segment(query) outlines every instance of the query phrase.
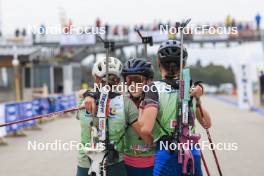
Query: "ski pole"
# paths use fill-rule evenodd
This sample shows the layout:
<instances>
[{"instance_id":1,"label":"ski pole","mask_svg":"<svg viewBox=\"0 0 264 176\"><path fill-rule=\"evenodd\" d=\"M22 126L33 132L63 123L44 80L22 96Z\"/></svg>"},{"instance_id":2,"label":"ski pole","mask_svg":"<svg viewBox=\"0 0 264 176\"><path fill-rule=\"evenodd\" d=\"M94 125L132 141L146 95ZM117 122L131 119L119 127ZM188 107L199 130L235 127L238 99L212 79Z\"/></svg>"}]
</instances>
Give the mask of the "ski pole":
<instances>
[{"instance_id":1,"label":"ski pole","mask_svg":"<svg viewBox=\"0 0 264 176\"><path fill-rule=\"evenodd\" d=\"M31 118L27 118L20 120L10 122L2 124L0 124L0 128L2 127L9 126L14 124L21 123L33 120L42 119L40 118L50 117L58 115L61 115L67 113L76 111L81 110L85 108L86 107L82 106L80 107L76 107L74 108L61 111L59 111L51 113L41 115L32 117Z\"/></svg>"},{"instance_id":2,"label":"ski pole","mask_svg":"<svg viewBox=\"0 0 264 176\"><path fill-rule=\"evenodd\" d=\"M222 173L220 165L217 157L216 152L214 148L212 148L213 155L217 166L218 171L220 176L222 176ZM210 133L208 129L205 129L207 134L210 145L211 145L213 144L212 139ZM199 110L203 119L204 119L204 115L203 110L200 104L199 103L198 108Z\"/></svg>"},{"instance_id":3,"label":"ski pole","mask_svg":"<svg viewBox=\"0 0 264 176\"><path fill-rule=\"evenodd\" d=\"M200 148L200 151L202 160L205 170L207 174L207 176L210 176L210 174L206 161L200 146L199 143L197 143L199 148Z\"/></svg>"}]
</instances>

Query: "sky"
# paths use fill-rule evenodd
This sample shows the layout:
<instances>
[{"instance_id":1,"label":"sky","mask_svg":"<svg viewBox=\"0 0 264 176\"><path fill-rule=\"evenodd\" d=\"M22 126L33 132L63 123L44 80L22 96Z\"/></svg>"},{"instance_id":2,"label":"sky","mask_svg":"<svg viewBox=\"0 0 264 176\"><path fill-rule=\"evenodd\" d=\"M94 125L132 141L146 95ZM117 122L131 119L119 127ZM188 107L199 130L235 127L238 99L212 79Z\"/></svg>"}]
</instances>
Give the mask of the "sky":
<instances>
[{"instance_id":1,"label":"sky","mask_svg":"<svg viewBox=\"0 0 264 176\"><path fill-rule=\"evenodd\" d=\"M67 18L72 18L74 25L81 25L94 24L95 18L100 17L104 22L107 21L114 24L131 24L152 23L154 20L167 22L168 20L175 21L179 21L184 18L192 18L192 23L200 23L224 21L225 16L229 14L238 20L245 21L252 21L257 12L264 15L264 0L180 0L103 0L25 0L0 0L0 15L1 25L4 33L8 33L13 32L15 28L27 27L27 25L38 25L42 23L49 25L57 25L60 21L60 12L65 11Z\"/></svg>"}]
</instances>

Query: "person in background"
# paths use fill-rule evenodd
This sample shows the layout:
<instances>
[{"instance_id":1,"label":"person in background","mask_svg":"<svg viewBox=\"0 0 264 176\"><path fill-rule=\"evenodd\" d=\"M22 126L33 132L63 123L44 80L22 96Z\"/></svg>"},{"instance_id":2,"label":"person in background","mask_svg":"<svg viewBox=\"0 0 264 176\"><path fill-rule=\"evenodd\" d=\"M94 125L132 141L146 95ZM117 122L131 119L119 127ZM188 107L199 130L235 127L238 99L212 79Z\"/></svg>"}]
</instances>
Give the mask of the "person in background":
<instances>
[{"instance_id":1,"label":"person in background","mask_svg":"<svg viewBox=\"0 0 264 176\"><path fill-rule=\"evenodd\" d=\"M19 29L16 29L15 32L15 37L18 38L20 37L20 33Z\"/></svg>"},{"instance_id":2,"label":"person in background","mask_svg":"<svg viewBox=\"0 0 264 176\"><path fill-rule=\"evenodd\" d=\"M232 20L231 26L233 27L236 27L236 21L234 17Z\"/></svg>"},{"instance_id":3,"label":"person in background","mask_svg":"<svg viewBox=\"0 0 264 176\"><path fill-rule=\"evenodd\" d=\"M25 37L26 37L27 33L25 28L23 28L22 32L22 36Z\"/></svg>"},{"instance_id":4,"label":"person in background","mask_svg":"<svg viewBox=\"0 0 264 176\"><path fill-rule=\"evenodd\" d=\"M264 72L262 71L261 70L259 79L260 83L260 101L261 105L264 105Z\"/></svg>"},{"instance_id":5,"label":"person in background","mask_svg":"<svg viewBox=\"0 0 264 176\"><path fill-rule=\"evenodd\" d=\"M96 27L99 27L97 28L101 27L101 22L100 18L97 18L95 24L96 22Z\"/></svg>"},{"instance_id":6,"label":"person in background","mask_svg":"<svg viewBox=\"0 0 264 176\"><path fill-rule=\"evenodd\" d=\"M105 27L105 39L107 39L109 34L109 26L106 22Z\"/></svg>"},{"instance_id":7,"label":"person in background","mask_svg":"<svg viewBox=\"0 0 264 176\"><path fill-rule=\"evenodd\" d=\"M225 26L227 27L231 27L232 23L232 19L230 15L227 15L227 16L225 20Z\"/></svg>"},{"instance_id":8,"label":"person in background","mask_svg":"<svg viewBox=\"0 0 264 176\"><path fill-rule=\"evenodd\" d=\"M89 89L89 85L86 81L82 80L81 87L83 89L87 89L85 90Z\"/></svg>"},{"instance_id":9,"label":"person in background","mask_svg":"<svg viewBox=\"0 0 264 176\"><path fill-rule=\"evenodd\" d=\"M256 24L257 30L258 32L260 30L260 26L261 20L262 18L260 14L258 13L255 17Z\"/></svg>"}]
</instances>

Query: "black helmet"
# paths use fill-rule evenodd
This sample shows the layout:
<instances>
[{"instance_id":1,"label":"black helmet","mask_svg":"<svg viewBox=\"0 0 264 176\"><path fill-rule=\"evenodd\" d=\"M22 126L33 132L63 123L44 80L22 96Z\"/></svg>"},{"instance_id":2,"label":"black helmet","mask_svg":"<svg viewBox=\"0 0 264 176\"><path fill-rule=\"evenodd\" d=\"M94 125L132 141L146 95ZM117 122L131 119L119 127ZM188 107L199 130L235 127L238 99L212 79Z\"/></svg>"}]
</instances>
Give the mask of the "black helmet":
<instances>
[{"instance_id":1,"label":"black helmet","mask_svg":"<svg viewBox=\"0 0 264 176\"><path fill-rule=\"evenodd\" d=\"M144 76L150 79L152 79L154 75L153 69L152 68L152 64L144 59L142 58L133 58L135 59L130 59L123 65L122 72L122 76L124 77L128 75L137 74L143 75Z\"/></svg>"},{"instance_id":2,"label":"black helmet","mask_svg":"<svg viewBox=\"0 0 264 176\"><path fill-rule=\"evenodd\" d=\"M167 41L162 43L159 48L158 52L158 56L160 60L161 63L176 62L180 62L181 50L181 42L177 40L169 40ZM186 48L184 46L183 51L183 63L186 63L188 55Z\"/></svg>"}]
</instances>

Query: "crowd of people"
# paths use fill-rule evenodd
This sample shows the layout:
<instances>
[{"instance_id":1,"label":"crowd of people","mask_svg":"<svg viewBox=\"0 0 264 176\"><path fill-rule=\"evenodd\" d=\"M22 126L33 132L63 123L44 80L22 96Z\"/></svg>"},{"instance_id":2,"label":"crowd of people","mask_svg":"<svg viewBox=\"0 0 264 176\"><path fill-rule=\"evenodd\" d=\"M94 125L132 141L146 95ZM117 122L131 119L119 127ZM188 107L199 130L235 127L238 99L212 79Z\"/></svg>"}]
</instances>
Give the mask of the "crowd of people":
<instances>
[{"instance_id":1,"label":"crowd of people","mask_svg":"<svg viewBox=\"0 0 264 176\"><path fill-rule=\"evenodd\" d=\"M95 27L105 27L106 35L121 36L126 36L130 33L128 32L134 31L135 28L142 30L149 31L159 31L161 26L166 26L167 24L170 28L172 26L177 28L179 26L180 22L181 21L175 22L168 21L166 22L159 21L155 21L151 24L147 24L125 25L119 25L109 24L108 22L104 22L99 18L98 17L95 21ZM255 18L250 21L246 22L241 21L235 18L228 14L223 22L215 23L211 24L213 23L196 24L195 26L201 26L216 27L214 28L221 27L237 27L237 28L239 32L252 31L259 31L261 27L262 17L259 13L257 14L256 14ZM26 34L30 32L25 29L26 28L21 29L21 30L17 28L14 32L14 35L16 38L28 36ZM45 24L41 24L39 28L40 32L42 33L45 28ZM72 20L69 20L68 24L64 24L67 25L71 25L73 24Z\"/></svg>"},{"instance_id":2,"label":"crowd of people","mask_svg":"<svg viewBox=\"0 0 264 176\"><path fill-rule=\"evenodd\" d=\"M107 22L104 26L101 19L97 18L95 23L96 27L105 26L107 30L107 34L108 33L115 35L121 35L125 36L128 35L129 31L134 31L135 27L141 30L150 31L158 31L160 30L160 26L164 26L166 25L171 26L178 27L180 23L180 21L176 22L166 21L168 22L159 22L155 21L151 24L137 24L133 26L129 25L109 25ZM244 31L252 30L255 31L259 31L261 26L262 18L263 17L259 14L260 13L256 14L255 18L250 21L246 22L241 21L237 19L228 14L223 22L216 23L212 23L198 24L195 26L202 26L223 27L237 27L237 28L239 32Z\"/></svg>"}]
</instances>

